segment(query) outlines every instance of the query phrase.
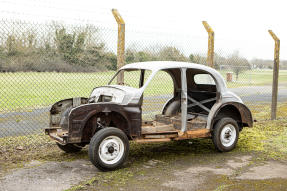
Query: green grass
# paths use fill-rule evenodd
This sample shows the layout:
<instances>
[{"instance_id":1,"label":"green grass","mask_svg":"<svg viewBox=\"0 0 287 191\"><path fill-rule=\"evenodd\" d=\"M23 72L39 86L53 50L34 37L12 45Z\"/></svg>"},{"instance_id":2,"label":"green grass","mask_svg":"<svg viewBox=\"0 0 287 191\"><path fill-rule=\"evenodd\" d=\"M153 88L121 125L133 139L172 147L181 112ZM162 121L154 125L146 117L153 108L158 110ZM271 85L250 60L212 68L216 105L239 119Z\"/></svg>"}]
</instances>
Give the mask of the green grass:
<instances>
[{"instance_id":1,"label":"green grass","mask_svg":"<svg viewBox=\"0 0 287 191\"><path fill-rule=\"evenodd\" d=\"M38 108L48 106L62 99L81 96L82 97L88 97L93 89L98 86L106 85L115 73L116 72L110 71L109 72L87 73L39 73L33 72L23 73L0 73L0 91L1 93L0 112L17 111L25 110L26 111L33 108ZM149 86L145 95L158 95L170 93L172 92L172 81L166 76L160 75L155 77L155 78ZM139 77L137 76L127 75L127 85L135 86L136 81L138 84ZM162 80L166 81L165 85L162 85Z\"/></svg>"},{"instance_id":2,"label":"green grass","mask_svg":"<svg viewBox=\"0 0 287 191\"><path fill-rule=\"evenodd\" d=\"M0 86L1 98L0 107L2 111L9 110L16 110L41 107L50 105L55 102L62 99L67 98L78 96L88 96L94 87L106 84L114 73L114 72L85 73L43 73L30 72L26 73L0 73Z\"/></svg>"},{"instance_id":3,"label":"green grass","mask_svg":"<svg viewBox=\"0 0 287 191\"><path fill-rule=\"evenodd\" d=\"M0 73L0 91L1 95L0 108L0 112L4 112L25 110L26 111L32 108L38 108L48 106L61 99L80 96L87 97L94 87L107 84L113 75L113 70L108 72L86 73L63 73L49 72L45 73L29 72L25 73L21 72L13 73ZM237 82L233 82L227 83L228 87L235 87L253 85L268 85L272 84L272 70L266 70L260 71L254 70L256 71L247 71L240 74ZM166 74L163 73L156 76L148 87L145 93L145 96L168 94L172 94L173 89L171 78ZM133 76L128 74L126 83L133 86L136 86L140 76ZM287 71L280 71L279 84L286 84L287 80ZM225 71L222 71L222 76L226 76Z\"/></svg>"},{"instance_id":4,"label":"green grass","mask_svg":"<svg viewBox=\"0 0 287 191\"><path fill-rule=\"evenodd\" d=\"M273 77L273 71L271 70L250 70L239 74L238 80L236 82L236 76L233 72L233 80L235 80L235 82L228 82L227 85L229 88L241 86L250 86L248 85L257 86L268 85L272 85ZM285 85L287 81L287 70L281 70L279 73L279 84ZM227 71L220 71L220 72L225 79Z\"/></svg>"}]
</instances>

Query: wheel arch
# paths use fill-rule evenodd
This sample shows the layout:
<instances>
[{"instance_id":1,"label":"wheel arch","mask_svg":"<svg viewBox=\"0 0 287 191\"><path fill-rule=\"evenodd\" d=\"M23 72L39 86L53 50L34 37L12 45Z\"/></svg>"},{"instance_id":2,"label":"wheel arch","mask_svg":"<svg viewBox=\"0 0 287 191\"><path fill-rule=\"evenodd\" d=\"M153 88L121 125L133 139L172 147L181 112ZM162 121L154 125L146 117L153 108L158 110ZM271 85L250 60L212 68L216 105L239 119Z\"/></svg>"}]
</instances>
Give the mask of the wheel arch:
<instances>
[{"instance_id":1,"label":"wheel arch","mask_svg":"<svg viewBox=\"0 0 287 191\"><path fill-rule=\"evenodd\" d=\"M234 119L235 120L236 120L240 127L252 127L253 125L253 120L251 112L248 108L248 107L241 103L235 102L228 102L223 104L222 104L217 108L215 112L213 112L212 119L210 122L210 129L212 130L214 126L218 120L224 117L229 117Z\"/></svg>"},{"instance_id":2,"label":"wheel arch","mask_svg":"<svg viewBox=\"0 0 287 191\"><path fill-rule=\"evenodd\" d=\"M68 143L84 143L82 142L88 143L91 137L95 133L95 129L92 128L97 126L95 126L95 119L94 124L91 122L94 117L100 116L113 121L117 120L117 124L113 125L123 130L126 135L130 138L139 136L141 132L141 117L140 119L141 114L141 110L136 106L135 107L129 106L125 106L114 104L86 104L72 109L69 114L69 118L68 133L69 135L67 139Z\"/></svg>"},{"instance_id":3,"label":"wheel arch","mask_svg":"<svg viewBox=\"0 0 287 191\"><path fill-rule=\"evenodd\" d=\"M175 102L179 102L180 105L180 99L178 97L174 97L170 99L165 103L165 106L164 104L163 108L161 113L164 115L165 115L168 109L171 105L172 104ZM173 109L175 110L178 109L174 107ZM180 106L179 107L180 109Z\"/></svg>"},{"instance_id":4,"label":"wheel arch","mask_svg":"<svg viewBox=\"0 0 287 191\"><path fill-rule=\"evenodd\" d=\"M95 112L90 115L89 116L85 122L81 131L82 131L82 140L90 140L92 137L100 128L96 128L99 118L103 123L104 121L106 127L114 127L119 129L123 131L127 136L130 140L132 138L131 133L131 126L127 119L124 115L117 111L108 111L110 112L98 111L100 112Z\"/></svg>"}]
</instances>

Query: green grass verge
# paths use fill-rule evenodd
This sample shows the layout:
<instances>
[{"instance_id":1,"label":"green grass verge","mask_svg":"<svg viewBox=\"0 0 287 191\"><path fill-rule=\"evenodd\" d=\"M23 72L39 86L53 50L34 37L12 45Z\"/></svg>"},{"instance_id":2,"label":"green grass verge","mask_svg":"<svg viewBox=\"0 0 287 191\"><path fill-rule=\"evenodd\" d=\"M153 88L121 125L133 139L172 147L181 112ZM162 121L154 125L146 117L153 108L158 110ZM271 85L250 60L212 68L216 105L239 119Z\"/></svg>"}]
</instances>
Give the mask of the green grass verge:
<instances>
[{"instance_id":1,"label":"green grass verge","mask_svg":"<svg viewBox=\"0 0 287 191\"><path fill-rule=\"evenodd\" d=\"M270 110L271 112L271 103L269 104L264 103L260 103L256 102L258 103L245 103L249 108L250 109L254 119L255 119L258 121L270 119L271 117ZM277 105L277 117L278 119L282 119L286 118L287 110L287 102L280 103L280 101Z\"/></svg>"},{"instance_id":2,"label":"green grass verge","mask_svg":"<svg viewBox=\"0 0 287 191\"><path fill-rule=\"evenodd\" d=\"M0 85L1 99L4 99L0 103L0 107L2 110L2 112L9 110L18 110L30 108L36 108L50 105L55 102L61 99L66 98L80 96L88 96L94 87L106 84L114 72L85 73L41 73L30 72L26 73L0 73Z\"/></svg>"},{"instance_id":3,"label":"green grass verge","mask_svg":"<svg viewBox=\"0 0 287 191\"><path fill-rule=\"evenodd\" d=\"M235 80L235 82L228 82L227 85L230 88L244 86L249 86L249 85L253 86L272 85L273 77L273 71L271 70L249 70L239 74L237 82L236 80L236 76L237 75L233 74L233 80ZM287 70L281 70L279 73L279 84L283 84L282 85L286 84L287 80ZM227 71L220 71L220 72L225 79Z\"/></svg>"}]
</instances>

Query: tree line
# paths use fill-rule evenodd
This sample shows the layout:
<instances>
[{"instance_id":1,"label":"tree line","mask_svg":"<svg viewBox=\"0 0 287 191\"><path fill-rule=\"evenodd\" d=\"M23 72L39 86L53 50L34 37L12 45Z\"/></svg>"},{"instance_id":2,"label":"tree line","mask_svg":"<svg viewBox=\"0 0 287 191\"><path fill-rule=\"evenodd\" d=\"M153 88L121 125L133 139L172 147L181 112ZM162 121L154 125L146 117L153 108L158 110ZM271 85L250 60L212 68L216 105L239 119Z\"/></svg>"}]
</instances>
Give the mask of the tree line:
<instances>
[{"instance_id":1,"label":"tree line","mask_svg":"<svg viewBox=\"0 0 287 191\"><path fill-rule=\"evenodd\" d=\"M95 35L97 35L97 28L89 27L73 32L67 32L66 28L62 27L60 28L56 28L51 36L54 36L52 38L48 37L43 39L32 32L21 33L21 35L9 34L5 40L2 40L2 44L0 46L0 71L5 72L17 72L21 71L25 72L29 71L46 72L56 71L57 72L93 72L107 70L111 68L116 62L116 55L112 52L107 50L105 44L101 42L97 42L95 39Z\"/></svg>"},{"instance_id":2,"label":"tree line","mask_svg":"<svg viewBox=\"0 0 287 191\"><path fill-rule=\"evenodd\" d=\"M85 27L72 31L62 26L56 27L52 30L52 34L46 38L39 37L39 32L35 32L15 33L8 34L4 40L3 37L0 46L0 72L26 72L30 71L45 72L93 72L111 70L117 70L117 59L116 54L108 49L104 39L102 39L98 28L91 26ZM206 64L206 56L192 53L187 56L179 49L173 46L161 46L154 49L139 49L128 47L125 52L125 63L163 60L176 61L183 61L201 64ZM215 53L214 61L216 69L228 70L232 70L238 78L239 73L252 68L272 68L272 63L264 60L255 60L249 61L236 51L226 57ZM284 64L279 67L284 67Z\"/></svg>"}]
</instances>

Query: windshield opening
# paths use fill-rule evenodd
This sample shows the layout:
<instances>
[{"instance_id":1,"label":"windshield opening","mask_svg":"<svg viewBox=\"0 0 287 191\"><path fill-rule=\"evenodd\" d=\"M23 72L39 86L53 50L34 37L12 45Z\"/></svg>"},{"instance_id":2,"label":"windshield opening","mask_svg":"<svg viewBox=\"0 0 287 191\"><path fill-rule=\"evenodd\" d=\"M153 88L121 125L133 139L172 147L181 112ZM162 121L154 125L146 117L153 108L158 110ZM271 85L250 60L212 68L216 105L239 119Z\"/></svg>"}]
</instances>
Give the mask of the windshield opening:
<instances>
[{"instance_id":1,"label":"windshield opening","mask_svg":"<svg viewBox=\"0 0 287 191\"><path fill-rule=\"evenodd\" d=\"M150 71L152 70L138 69L126 69L124 70L120 70L112 79L109 83L109 85L122 85L135 88L141 88L144 84L152 72ZM120 75L123 74L123 81L122 83L118 83L117 80L118 76Z\"/></svg>"}]
</instances>

